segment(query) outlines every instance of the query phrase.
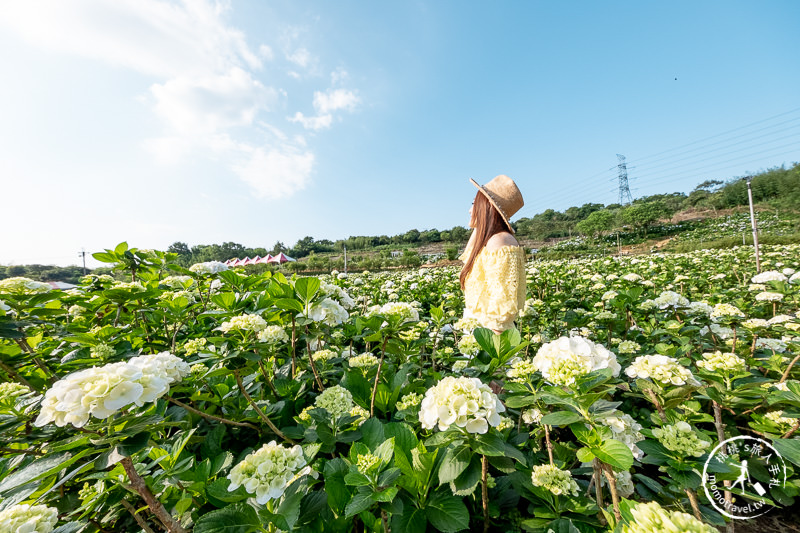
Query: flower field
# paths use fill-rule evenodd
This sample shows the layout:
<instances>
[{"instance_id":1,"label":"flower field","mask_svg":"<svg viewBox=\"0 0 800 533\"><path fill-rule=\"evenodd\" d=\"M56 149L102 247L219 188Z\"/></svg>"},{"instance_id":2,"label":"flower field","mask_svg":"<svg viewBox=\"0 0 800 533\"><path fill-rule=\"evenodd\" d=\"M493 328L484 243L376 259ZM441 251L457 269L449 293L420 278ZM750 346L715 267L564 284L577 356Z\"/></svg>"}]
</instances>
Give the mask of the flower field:
<instances>
[{"instance_id":1,"label":"flower field","mask_svg":"<svg viewBox=\"0 0 800 533\"><path fill-rule=\"evenodd\" d=\"M461 318L463 297L453 268L290 278L278 273L249 274L214 262L183 269L169 253L131 249L124 243L95 257L118 268L119 277L89 275L76 290L60 291L24 278L0 279L0 532L157 531L215 533L274 531L413 532L440 531L622 532L717 531L754 501L761 512L780 514L800 494L800 245L762 247L762 273L757 274L751 248L528 263L528 299L517 329L497 335ZM722 442L736 436L756 437L768 445L758 452ZM745 451L749 452L748 484L739 479Z\"/></svg>"}]
</instances>

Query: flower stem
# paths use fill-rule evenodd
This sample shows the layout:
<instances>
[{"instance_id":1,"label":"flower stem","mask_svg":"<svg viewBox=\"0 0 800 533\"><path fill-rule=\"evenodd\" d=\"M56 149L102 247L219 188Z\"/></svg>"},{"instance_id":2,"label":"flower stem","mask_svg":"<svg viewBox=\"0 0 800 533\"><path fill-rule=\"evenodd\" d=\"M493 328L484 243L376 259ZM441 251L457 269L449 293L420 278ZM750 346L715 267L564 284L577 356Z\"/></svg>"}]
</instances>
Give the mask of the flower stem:
<instances>
[{"instance_id":1,"label":"flower stem","mask_svg":"<svg viewBox=\"0 0 800 533\"><path fill-rule=\"evenodd\" d=\"M550 465L554 465L553 450L553 445L551 442L549 434L549 426L545 424L544 427L546 443L546 446L549 458Z\"/></svg>"},{"instance_id":2,"label":"flower stem","mask_svg":"<svg viewBox=\"0 0 800 533\"><path fill-rule=\"evenodd\" d=\"M238 370L234 370L234 374L240 391L257 414L278 437L294 445L296 442L285 436L263 412L257 405L252 398L246 391L243 385L241 377Z\"/></svg>"},{"instance_id":3,"label":"flower stem","mask_svg":"<svg viewBox=\"0 0 800 533\"><path fill-rule=\"evenodd\" d=\"M186 404L168 396L167 400L183 408L188 411L207 419L217 421L225 424L242 427L247 427L260 432L259 428L249 423L243 422L239 422L212 415L205 413Z\"/></svg>"},{"instance_id":4,"label":"flower stem","mask_svg":"<svg viewBox=\"0 0 800 533\"><path fill-rule=\"evenodd\" d=\"M370 405L370 416L374 416L374 405L377 389L379 379L381 374L382 366L385 356L385 346L388 341L389 337L387 336L384 340L382 345L381 352L381 356L375 378L372 391Z\"/></svg>"},{"instance_id":5,"label":"flower stem","mask_svg":"<svg viewBox=\"0 0 800 533\"><path fill-rule=\"evenodd\" d=\"M169 533L187 533L187 530L182 527L166 510L161 503L154 496L146 484L145 480L137 473L134 465L130 457L124 457L121 461L123 467L130 481L132 486L136 491L144 500L147 505L156 516L163 524Z\"/></svg>"},{"instance_id":6,"label":"flower stem","mask_svg":"<svg viewBox=\"0 0 800 533\"><path fill-rule=\"evenodd\" d=\"M612 466L601 462L599 463L608 483L612 498L612 503L615 517L618 522L621 520L621 514L619 506L619 498L616 486L616 480L613 474Z\"/></svg>"},{"instance_id":7,"label":"flower stem","mask_svg":"<svg viewBox=\"0 0 800 533\"><path fill-rule=\"evenodd\" d=\"M484 533L488 533L490 524L489 519L488 496L488 458L483 454L481 458L482 468L482 503L484 523Z\"/></svg>"},{"instance_id":8,"label":"flower stem","mask_svg":"<svg viewBox=\"0 0 800 533\"><path fill-rule=\"evenodd\" d=\"M699 505L696 493L691 488L687 488L685 491L689 499L695 518L701 521L703 520L699 507Z\"/></svg>"}]
</instances>

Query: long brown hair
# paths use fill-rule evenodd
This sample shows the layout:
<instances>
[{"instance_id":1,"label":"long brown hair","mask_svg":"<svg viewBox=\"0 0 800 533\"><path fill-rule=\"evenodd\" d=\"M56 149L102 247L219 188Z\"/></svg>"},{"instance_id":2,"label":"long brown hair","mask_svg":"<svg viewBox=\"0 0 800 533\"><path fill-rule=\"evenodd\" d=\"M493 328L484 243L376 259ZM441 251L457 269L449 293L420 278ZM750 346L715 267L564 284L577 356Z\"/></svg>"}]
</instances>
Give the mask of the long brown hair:
<instances>
[{"instance_id":1,"label":"long brown hair","mask_svg":"<svg viewBox=\"0 0 800 533\"><path fill-rule=\"evenodd\" d=\"M474 240L471 252L460 274L460 284L463 291L466 279L473 267L476 258L491 237L497 233L508 232L512 231L498 211L490 202L482 192L478 191L475 198L472 209L475 221Z\"/></svg>"}]
</instances>

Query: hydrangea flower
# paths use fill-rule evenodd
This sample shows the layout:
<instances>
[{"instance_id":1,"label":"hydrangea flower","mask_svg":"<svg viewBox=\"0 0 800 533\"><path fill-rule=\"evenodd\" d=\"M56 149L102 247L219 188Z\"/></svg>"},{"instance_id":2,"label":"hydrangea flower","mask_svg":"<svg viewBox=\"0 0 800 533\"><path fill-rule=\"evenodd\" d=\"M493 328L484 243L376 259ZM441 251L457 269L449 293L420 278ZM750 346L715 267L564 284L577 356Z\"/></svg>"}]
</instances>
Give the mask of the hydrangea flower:
<instances>
[{"instance_id":1,"label":"hydrangea flower","mask_svg":"<svg viewBox=\"0 0 800 533\"><path fill-rule=\"evenodd\" d=\"M46 393L35 425L39 427L51 422L61 427L69 423L77 427L82 427L88 422L90 415L101 420L107 418L123 408L132 404L138 406L154 401L167 393L171 383L179 381L191 371L189 365L166 351L158 354L144 355L133 358L125 362L112 363L101 367L93 367L73 373L56 382Z\"/></svg>"},{"instance_id":2,"label":"hydrangea flower","mask_svg":"<svg viewBox=\"0 0 800 533\"><path fill-rule=\"evenodd\" d=\"M115 349L111 346L105 343L99 343L98 345L94 346L90 349L90 357L100 359L102 360L111 357L116 354Z\"/></svg>"},{"instance_id":3,"label":"hydrangea flower","mask_svg":"<svg viewBox=\"0 0 800 533\"><path fill-rule=\"evenodd\" d=\"M269 325L259 332L258 337L259 342L270 344L278 344L284 342L288 342L290 339L283 327L276 325Z\"/></svg>"},{"instance_id":4,"label":"hydrangea flower","mask_svg":"<svg viewBox=\"0 0 800 533\"><path fill-rule=\"evenodd\" d=\"M765 417L776 424L780 426L790 426L795 424L799 420L796 418L783 417L785 411L781 410L768 411L770 412L765 413Z\"/></svg>"},{"instance_id":5,"label":"hydrangea flower","mask_svg":"<svg viewBox=\"0 0 800 533\"><path fill-rule=\"evenodd\" d=\"M744 313L736 307L730 304L724 303L719 303L714 306L710 314L710 317L713 321L718 322L725 319L741 319L745 318Z\"/></svg>"},{"instance_id":6,"label":"hydrangea flower","mask_svg":"<svg viewBox=\"0 0 800 533\"><path fill-rule=\"evenodd\" d=\"M645 439L644 435L640 433L642 426L634 419L629 415L625 413L618 413L618 414L606 416L598 420L604 425L610 428L612 432L613 438L627 445L636 459L639 460L644 456L642 450L637 447L636 443Z\"/></svg>"},{"instance_id":7,"label":"hydrangea flower","mask_svg":"<svg viewBox=\"0 0 800 533\"><path fill-rule=\"evenodd\" d=\"M658 297L653 300L656 306L660 309L668 309L670 308L675 309L681 307L685 307L689 305L689 300L676 292L670 291L663 291Z\"/></svg>"},{"instance_id":8,"label":"hydrangea flower","mask_svg":"<svg viewBox=\"0 0 800 533\"><path fill-rule=\"evenodd\" d=\"M199 274L211 275L228 270L229 266L224 263L217 261L211 261L209 262L196 263L189 267L189 270L194 273Z\"/></svg>"},{"instance_id":9,"label":"hydrangea flower","mask_svg":"<svg viewBox=\"0 0 800 533\"><path fill-rule=\"evenodd\" d=\"M351 309L355 306L355 302L345 290L337 285L321 281L320 291L327 296L336 299L343 308L347 310Z\"/></svg>"},{"instance_id":10,"label":"hydrangea flower","mask_svg":"<svg viewBox=\"0 0 800 533\"><path fill-rule=\"evenodd\" d=\"M742 326L748 329L753 330L760 329L764 329L768 328L770 324L767 320L758 318L752 318L746 320L742 322Z\"/></svg>"},{"instance_id":11,"label":"hydrangea flower","mask_svg":"<svg viewBox=\"0 0 800 533\"><path fill-rule=\"evenodd\" d=\"M521 413L522 421L527 424L536 424L540 423L544 415L538 408L534 408L525 410Z\"/></svg>"},{"instance_id":12,"label":"hydrangea flower","mask_svg":"<svg viewBox=\"0 0 800 533\"><path fill-rule=\"evenodd\" d=\"M459 341L457 345L459 352L469 357L473 357L478 354L480 350L480 346L475 338L472 334L468 334L463 336Z\"/></svg>"},{"instance_id":13,"label":"hydrangea flower","mask_svg":"<svg viewBox=\"0 0 800 533\"><path fill-rule=\"evenodd\" d=\"M511 382L522 383L529 381L536 372L537 368L531 360L516 358L512 362L511 367L506 374L510 379Z\"/></svg>"},{"instance_id":14,"label":"hydrangea flower","mask_svg":"<svg viewBox=\"0 0 800 533\"><path fill-rule=\"evenodd\" d=\"M751 279L752 283L763 284L771 281L775 281L782 282L787 281L787 277L782 272L776 271L766 271L752 277Z\"/></svg>"},{"instance_id":15,"label":"hydrangea flower","mask_svg":"<svg viewBox=\"0 0 800 533\"><path fill-rule=\"evenodd\" d=\"M311 356L314 362L320 361L323 362L335 357L337 357L337 353L332 350L328 349L321 349L314 352Z\"/></svg>"},{"instance_id":16,"label":"hydrangea flower","mask_svg":"<svg viewBox=\"0 0 800 533\"><path fill-rule=\"evenodd\" d=\"M369 316L378 314L388 318L392 318L402 323L419 321L419 313L415 307L409 303L403 302L389 302L381 306L375 306L370 309L368 313Z\"/></svg>"},{"instance_id":17,"label":"hydrangea flower","mask_svg":"<svg viewBox=\"0 0 800 533\"><path fill-rule=\"evenodd\" d=\"M28 295L48 292L53 289L50 284L35 281L25 277L12 277L0 280L0 293L4 293Z\"/></svg>"},{"instance_id":18,"label":"hydrangea flower","mask_svg":"<svg viewBox=\"0 0 800 533\"><path fill-rule=\"evenodd\" d=\"M630 497L635 491L635 486L632 480L632 474L628 471L614 471L613 474L615 479L616 487L618 495L624 498ZM602 481L603 485L608 484L604 476L602 476Z\"/></svg>"},{"instance_id":19,"label":"hydrangea flower","mask_svg":"<svg viewBox=\"0 0 800 533\"><path fill-rule=\"evenodd\" d=\"M672 425L667 425L660 428L654 428L652 431L660 443L669 450L673 451L682 456L689 456L700 457L710 445L711 441L705 441L700 439L687 422L680 421Z\"/></svg>"},{"instance_id":20,"label":"hydrangea flower","mask_svg":"<svg viewBox=\"0 0 800 533\"><path fill-rule=\"evenodd\" d=\"M188 356L195 354L204 349L207 343L207 339L203 338L198 338L196 339L191 339L186 342L183 347L185 354Z\"/></svg>"},{"instance_id":21,"label":"hydrangea flower","mask_svg":"<svg viewBox=\"0 0 800 533\"><path fill-rule=\"evenodd\" d=\"M376 356L368 352L366 352L359 355L352 357L348 360L348 363L351 368L370 368L379 364L379 360Z\"/></svg>"},{"instance_id":22,"label":"hydrangea flower","mask_svg":"<svg viewBox=\"0 0 800 533\"><path fill-rule=\"evenodd\" d=\"M263 446L258 450L246 456L241 462L234 466L227 477L231 482L227 490L231 492L244 485L246 492L256 495L256 502L262 505L273 499L277 499L281 497L288 486L296 479L311 472L311 468L306 465L301 446L297 445L290 448L278 445L274 440Z\"/></svg>"},{"instance_id":23,"label":"hydrangea flower","mask_svg":"<svg viewBox=\"0 0 800 533\"><path fill-rule=\"evenodd\" d=\"M267 327L267 323L260 315L252 314L244 314L230 318L230 320L223 322L219 329L226 333L234 330L260 332Z\"/></svg>"},{"instance_id":24,"label":"hydrangea flower","mask_svg":"<svg viewBox=\"0 0 800 533\"><path fill-rule=\"evenodd\" d=\"M368 453L366 454L357 454L357 460L356 465L359 472L364 475L367 475L371 473L380 465L381 461L380 457Z\"/></svg>"},{"instance_id":25,"label":"hydrangea flower","mask_svg":"<svg viewBox=\"0 0 800 533\"><path fill-rule=\"evenodd\" d=\"M643 277L638 274L634 273L628 273L624 275L623 274L622 279L631 282L636 282L641 280L642 278Z\"/></svg>"},{"instance_id":26,"label":"hydrangea flower","mask_svg":"<svg viewBox=\"0 0 800 533\"><path fill-rule=\"evenodd\" d=\"M30 393L31 391L27 386L13 382L2 382L0 385L0 404L10 405L15 403L17 397Z\"/></svg>"},{"instance_id":27,"label":"hydrangea flower","mask_svg":"<svg viewBox=\"0 0 800 533\"><path fill-rule=\"evenodd\" d=\"M336 420L342 415L350 413L354 406L353 398L350 391L338 385L326 389L315 399L315 407L327 410L333 419Z\"/></svg>"},{"instance_id":28,"label":"hydrangea flower","mask_svg":"<svg viewBox=\"0 0 800 533\"><path fill-rule=\"evenodd\" d=\"M668 511L662 507L655 501L646 503L638 503L631 510L634 519L633 523L623 524L622 533L719 533L716 529L703 523L690 514L677 511Z\"/></svg>"},{"instance_id":29,"label":"hydrangea flower","mask_svg":"<svg viewBox=\"0 0 800 533\"><path fill-rule=\"evenodd\" d=\"M786 343L779 339L767 338L759 338L756 340L755 347L757 349L764 349L776 352L784 352L788 351Z\"/></svg>"},{"instance_id":30,"label":"hydrangea flower","mask_svg":"<svg viewBox=\"0 0 800 533\"><path fill-rule=\"evenodd\" d=\"M689 383L695 385L700 385L692 375L691 371L680 364L676 359L663 355L647 355L637 357L629 367L625 371L630 378L652 379L663 384L682 385Z\"/></svg>"},{"instance_id":31,"label":"hydrangea flower","mask_svg":"<svg viewBox=\"0 0 800 533\"><path fill-rule=\"evenodd\" d=\"M570 385L580 376L599 369L611 368L614 376L618 376L621 368L614 354L602 346L582 337L572 336L574 337L562 337L554 341L544 344L533 359L533 363L546 379L552 383L563 385Z\"/></svg>"},{"instance_id":32,"label":"hydrangea flower","mask_svg":"<svg viewBox=\"0 0 800 533\"><path fill-rule=\"evenodd\" d=\"M16 504L0 511L0 532L7 533L50 533L55 527L58 521L58 513L55 508L42 505Z\"/></svg>"},{"instance_id":33,"label":"hydrangea flower","mask_svg":"<svg viewBox=\"0 0 800 533\"><path fill-rule=\"evenodd\" d=\"M320 301L313 303L308 311L308 318L317 322L321 322L330 326L335 326L345 321L349 318L349 314L346 309L332 298L326 297Z\"/></svg>"},{"instance_id":34,"label":"hydrangea flower","mask_svg":"<svg viewBox=\"0 0 800 533\"><path fill-rule=\"evenodd\" d=\"M442 431L447 430L453 424L465 429L470 433L486 433L489 426L497 426L501 420L499 413L505 412L505 407L487 385L475 378L447 376L432 387L427 390L420 408L419 419L424 429L433 429L436 425Z\"/></svg>"},{"instance_id":35,"label":"hydrangea flower","mask_svg":"<svg viewBox=\"0 0 800 533\"><path fill-rule=\"evenodd\" d=\"M422 395L414 392L412 392L402 396L400 400L396 404L397 410L406 410L414 408L420 405L422 401L423 397Z\"/></svg>"},{"instance_id":36,"label":"hydrangea flower","mask_svg":"<svg viewBox=\"0 0 800 533\"><path fill-rule=\"evenodd\" d=\"M641 346L636 342L628 340L619 343L618 350L619 354L631 354L639 352L641 350Z\"/></svg>"},{"instance_id":37,"label":"hydrangea flower","mask_svg":"<svg viewBox=\"0 0 800 533\"><path fill-rule=\"evenodd\" d=\"M568 495L577 496L579 491L579 487L572 477L570 470L562 470L554 465L548 464L534 466L532 470L532 482L534 486L543 487L555 495L567 494Z\"/></svg>"},{"instance_id":38,"label":"hydrangea flower","mask_svg":"<svg viewBox=\"0 0 800 533\"><path fill-rule=\"evenodd\" d=\"M775 302L783 301L784 295L780 293L766 291L758 294L755 296L756 301Z\"/></svg>"},{"instance_id":39,"label":"hydrangea flower","mask_svg":"<svg viewBox=\"0 0 800 533\"><path fill-rule=\"evenodd\" d=\"M724 353L717 351L712 353L710 352L703 353L704 360L697 361L697 366L710 372L721 371L728 373L745 370L745 361L734 353Z\"/></svg>"}]
</instances>

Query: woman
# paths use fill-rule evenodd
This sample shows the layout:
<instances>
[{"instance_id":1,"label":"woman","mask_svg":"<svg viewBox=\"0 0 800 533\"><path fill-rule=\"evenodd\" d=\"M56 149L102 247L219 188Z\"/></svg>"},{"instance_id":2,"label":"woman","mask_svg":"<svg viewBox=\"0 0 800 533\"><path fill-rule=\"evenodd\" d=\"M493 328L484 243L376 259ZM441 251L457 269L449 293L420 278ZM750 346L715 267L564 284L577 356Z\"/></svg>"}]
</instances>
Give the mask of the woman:
<instances>
[{"instance_id":1,"label":"woman","mask_svg":"<svg viewBox=\"0 0 800 533\"><path fill-rule=\"evenodd\" d=\"M460 275L461 286L465 296L465 318L475 318L484 327L490 328L496 333L512 328L519 312L524 307L526 291L525 252L515 238L509 219L525 204L517 185L507 176L501 174L483 186L471 179L472 183L479 189L470 211L470 227L474 228L466 248L460 259L465 263Z\"/></svg>"}]
</instances>

